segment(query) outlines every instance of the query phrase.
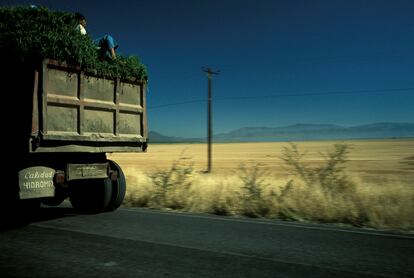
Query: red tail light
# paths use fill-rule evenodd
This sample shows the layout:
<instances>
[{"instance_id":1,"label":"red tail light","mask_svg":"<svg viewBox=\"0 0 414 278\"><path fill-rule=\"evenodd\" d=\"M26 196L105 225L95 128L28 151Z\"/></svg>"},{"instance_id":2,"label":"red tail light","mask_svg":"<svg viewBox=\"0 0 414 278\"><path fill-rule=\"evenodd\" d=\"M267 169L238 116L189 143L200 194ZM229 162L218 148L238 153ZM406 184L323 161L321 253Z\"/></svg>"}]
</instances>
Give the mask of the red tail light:
<instances>
[{"instance_id":1,"label":"red tail light","mask_svg":"<svg viewBox=\"0 0 414 278\"><path fill-rule=\"evenodd\" d=\"M65 173L62 171L57 171L55 174L54 178L54 182L57 184L64 184L65 182Z\"/></svg>"},{"instance_id":2,"label":"red tail light","mask_svg":"<svg viewBox=\"0 0 414 278\"><path fill-rule=\"evenodd\" d=\"M110 171L110 178L112 181L116 181L118 178L118 172L116 171Z\"/></svg>"}]
</instances>

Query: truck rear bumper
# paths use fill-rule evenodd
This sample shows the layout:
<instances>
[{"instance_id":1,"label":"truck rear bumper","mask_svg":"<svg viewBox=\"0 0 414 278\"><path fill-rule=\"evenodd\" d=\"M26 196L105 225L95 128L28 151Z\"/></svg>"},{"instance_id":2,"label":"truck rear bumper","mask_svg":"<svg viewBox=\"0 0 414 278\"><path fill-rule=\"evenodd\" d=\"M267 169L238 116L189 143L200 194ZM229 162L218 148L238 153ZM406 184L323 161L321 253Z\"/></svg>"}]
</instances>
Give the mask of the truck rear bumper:
<instances>
[{"instance_id":1,"label":"truck rear bumper","mask_svg":"<svg viewBox=\"0 0 414 278\"><path fill-rule=\"evenodd\" d=\"M70 164L70 162L67 166L67 181L86 179L97 179L108 178L109 176L109 163L82 164Z\"/></svg>"},{"instance_id":2,"label":"truck rear bumper","mask_svg":"<svg viewBox=\"0 0 414 278\"><path fill-rule=\"evenodd\" d=\"M69 182L78 180L97 179L105 179L110 177L110 166L108 162L105 163L97 163L79 164L67 163L65 171L57 170L49 167L41 166L37 166L25 168L19 171L19 200L28 199L54 197L56 194L56 186L63 186Z\"/></svg>"}]
</instances>

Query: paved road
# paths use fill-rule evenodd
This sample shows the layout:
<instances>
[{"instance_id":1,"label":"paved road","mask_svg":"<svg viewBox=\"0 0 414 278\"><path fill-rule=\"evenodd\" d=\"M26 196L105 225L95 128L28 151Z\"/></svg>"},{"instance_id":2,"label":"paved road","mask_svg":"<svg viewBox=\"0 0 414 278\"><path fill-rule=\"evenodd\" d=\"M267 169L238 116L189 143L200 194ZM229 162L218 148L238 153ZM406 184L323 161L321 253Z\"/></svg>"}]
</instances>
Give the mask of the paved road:
<instances>
[{"instance_id":1,"label":"paved road","mask_svg":"<svg viewBox=\"0 0 414 278\"><path fill-rule=\"evenodd\" d=\"M414 236L410 235L334 227L329 225L315 225L286 222L163 212L151 210L121 208L114 212L94 215L81 215L66 207L40 209L40 216L27 226L0 231L0 277L263 277L414 277Z\"/></svg>"}]
</instances>

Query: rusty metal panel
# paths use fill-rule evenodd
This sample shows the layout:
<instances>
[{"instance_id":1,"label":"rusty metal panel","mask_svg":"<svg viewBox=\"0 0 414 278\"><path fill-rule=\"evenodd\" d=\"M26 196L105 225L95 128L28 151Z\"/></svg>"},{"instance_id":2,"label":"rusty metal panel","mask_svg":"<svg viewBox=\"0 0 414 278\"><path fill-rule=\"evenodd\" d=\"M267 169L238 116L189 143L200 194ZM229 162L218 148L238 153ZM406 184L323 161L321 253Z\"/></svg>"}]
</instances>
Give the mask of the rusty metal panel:
<instances>
[{"instance_id":1,"label":"rusty metal panel","mask_svg":"<svg viewBox=\"0 0 414 278\"><path fill-rule=\"evenodd\" d=\"M120 108L117 125L118 125L118 134L123 135L130 136L136 134L145 135L142 133L143 129L142 123L143 121L142 113L143 115L143 107L142 86L139 86L121 82L119 88L119 100Z\"/></svg>"},{"instance_id":2,"label":"rusty metal panel","mask_svg":"<svg viewBox=\"0 0 414 278\"><path fill-rule=\"evenodd\" d=\"M32 105L32 116L31 131L31 135L34 136L38 136L39 132L39 116L38 97L39 75L39 71L35 70L34 82L33 86Z\"/></svg>"},{"instance_id":3,"label":"rusty metal panel","mask_svg":"<svg viewBox=\"0 0 414 278\"><path fill-rule=\"evenodd\" d=\"M78 133L78 126L77 122L78 116L78 111L77 107L53 105L49 105L47 108L47 130L51 132L69 132Z\"/></svg>"},{"instance_id":4,"label":"rusty metal panel","mask_svg":"<svg viewBox=\"0 0 414 278\"><path fill-rule=\"evenodd\" d=\"M119 89L120 97L120 103L133 105L137 105L142 106L142 100L141 93L142 89L141 86L134 85L122 82L121 81Z\"/></svg>"},{"instance_id":5,"label":"rusty metal panel","mask_svg":"<svg viewBox=\"0 0 414 278\"><path fill-rule=\"evenodd\" d=\"M119 126L118 130L119 134L124 135L128 135L141 134L141 122L142 116L138 113L135 114L131 113L132 114L126 113L121 113L119 116L119 121L118 126Z\"/></svg>"},{"instance_id":6,"label":"rusty metal panel","mask_svg":"<svg viewBox=\"0 0 414 278\"><path fill-rule=\"evenodd\" d=\"M114 112L112 111L95 109L85 108L84 113L84 127L83 131L86 133L109 134L114 135Z\"/></svg>"},{"instance_id":7,"label":"rusty metal panel","mask_svg":"<svg viewBox=\"0 0 414 278\"><path fill-rule=\"evenodd\" d=\"M33 147L33 151L53 151L53 147L47 146L47 142L52 142L57 149L71 150L79 146L79 152L89 148L92 153L110 149L120 151L124 149L130 151L134 148L144 150L147 142L147 124L145 100L145 86L141 82L121 80L116 78L103 78L87 74L76 67L69 67L51 60L45 60L43 64L41 89L37 92L41 95L38 116L40 140L35 141L41 143Z\"/></svg>"},{"instance_id":8,"label":"rusty metal panel","mask_svg":"<svg viewBox=\"0 0 414 278\"><path fill-rule=\"evenodd\" d=\"M99 100L114 103L115 97L115 80L112 80L87 76L83 76L82 80L83 88L83 99Z\"/></svg>"},{"instance_id":9,"label":"rusty metal panel","mask_svg":"<svg viewBox=\"0 0 414 278\"><path fill-rule=\"evenodd\" d=\"M47 68L46 70L48 71L46 75L47 77L46 81L48 86L48 94L54 94L62 96L77 97L78 89L78 75L75 73L69 71L65 71L54 68Z\"/></svg>"},{"instance_id":10,"label":"rusty metal panel","mask_svg":"<svg viewBox=\"0 0 414 278\"><path fill-rule=\"evenodd\" d=\"M147 139L149 130L148 129L148 121L146 109L147 108L146 99L146 84L144 83L142 83L142 89L141 93L142 99L142 105L143 109L142 120L141 125L142 123L141 129L142 127L141 132L142 136Z\"/></svg>"}]
</instances>

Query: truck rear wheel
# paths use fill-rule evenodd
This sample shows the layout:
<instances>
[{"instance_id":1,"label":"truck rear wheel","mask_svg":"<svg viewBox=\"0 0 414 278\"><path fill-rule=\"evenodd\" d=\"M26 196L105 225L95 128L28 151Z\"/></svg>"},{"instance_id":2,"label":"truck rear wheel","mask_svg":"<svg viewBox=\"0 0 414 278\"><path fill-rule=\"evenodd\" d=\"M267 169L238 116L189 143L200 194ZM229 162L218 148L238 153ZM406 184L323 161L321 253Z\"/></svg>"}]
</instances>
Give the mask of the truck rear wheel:
<instances>
[{"instance_id":1,"label":"truck rear wheel","mask_svg":"<svg viewBox=\"0 0 414 278\"><path fill-rule=\"evenodd\" d=\"M112 211L118 208L122 203L124 199L126 192L126 181L125 176L121 168L116 162L109 160L108 160L110 164L110 169L113 171L117 171L118 175L116 180L112 181L108 179L111 183L112 187L112 195L109 203L106 209L108 211Z\"/></svg>"},{"instance_id":2,"label":"truck rear wheel","mask_svg":"<svg viewBox=\"0 0 414 278\"><path fill-rule=\"evenodd\" d=\"M90 213L105 211L110 203L112 196L112 184L109 178L104 179L100 179L82 180L72 182L70 190L69 199L73 207L83 212L92 212Z\"/></svg>"},{"instance_id":3,"label":"truck rear wheel","mask_svg":"<svg viewBox=\"0 0 414 278\"><path fill-rule=\"evenodd\" d=\"M55 196L48 198L43 199L41 202L43 204L49 206L57 206L59 205L68 197L66 193L62 187L56 187L55 190Z\"/></svg>"}]
</instances>

